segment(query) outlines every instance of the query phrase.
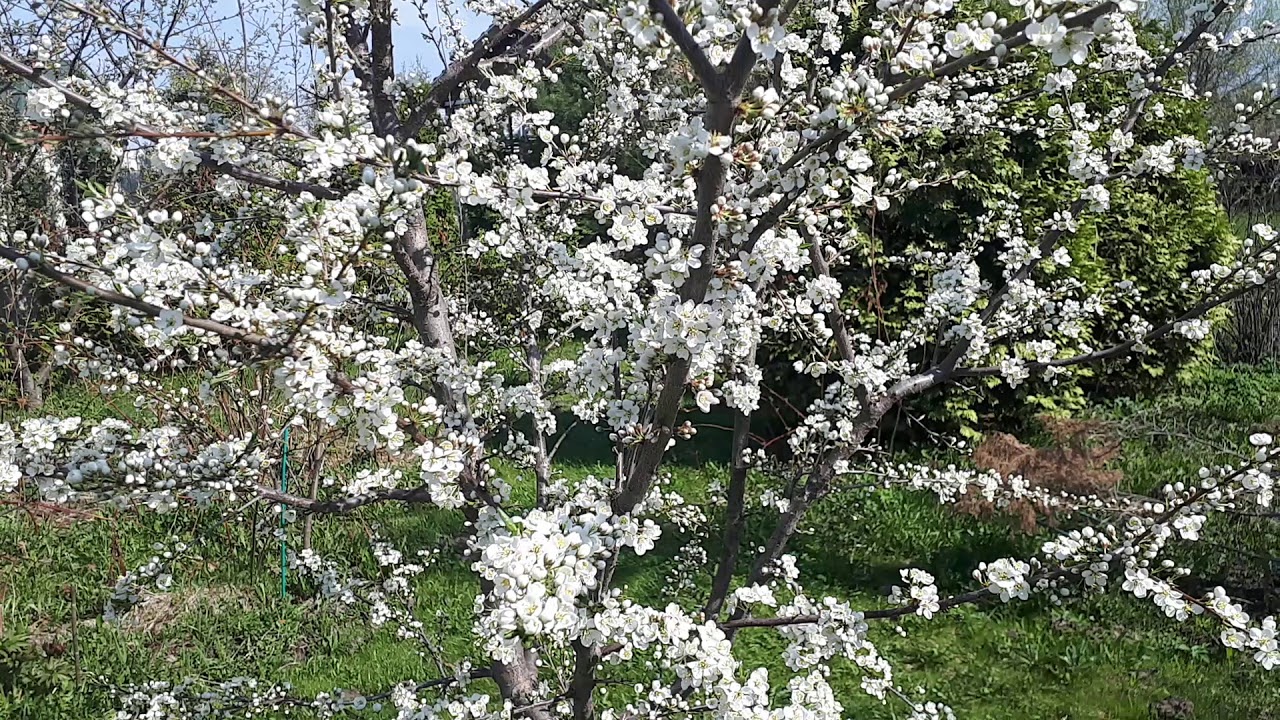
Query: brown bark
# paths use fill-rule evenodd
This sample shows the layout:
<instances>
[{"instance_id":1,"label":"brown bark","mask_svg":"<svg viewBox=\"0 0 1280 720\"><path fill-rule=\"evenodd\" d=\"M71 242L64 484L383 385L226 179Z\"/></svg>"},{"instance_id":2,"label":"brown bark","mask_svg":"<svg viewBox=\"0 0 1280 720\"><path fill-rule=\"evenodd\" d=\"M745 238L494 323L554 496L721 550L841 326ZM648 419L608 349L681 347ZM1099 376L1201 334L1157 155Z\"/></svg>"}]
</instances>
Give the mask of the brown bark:
<instances>
[{"instance_id":1,"label":"brown bark","mask_svg":"<svg viewBox=\"0 0 1280 720\"><path fill-rule=\"evenodd\" d=\"M34 288L27 272L10 273L0 281L0 333L3 337L4 348L12 367L12 380L17 390L19 400L25 408L34 410L43 406L43 381L50 369L47 365L39 370L33 370L31 359L25 336L26 331L36 319L39 304L32 299Z\"/></svg>"}]
</instances>

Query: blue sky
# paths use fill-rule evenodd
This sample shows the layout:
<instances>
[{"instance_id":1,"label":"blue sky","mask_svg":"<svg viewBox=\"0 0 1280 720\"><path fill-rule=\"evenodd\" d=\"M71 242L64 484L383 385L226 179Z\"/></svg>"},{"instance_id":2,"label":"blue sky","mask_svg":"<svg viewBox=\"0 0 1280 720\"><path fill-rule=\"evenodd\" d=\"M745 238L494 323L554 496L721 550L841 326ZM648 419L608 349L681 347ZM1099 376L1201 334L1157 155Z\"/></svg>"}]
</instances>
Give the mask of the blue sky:
<instances>
[{"instance_id":1,"label":"blue sky","mask_svg":"<svg viewBox=\"0 0 1280 720\"><path fill-rule=\"evenodd\" d=\"M400 71L418 69L434 75L444 68L435 48L423 39L426 27L417 10L409 0L392 0L397 10L398 21L394 31L397 67ZM197 9L197 18L201 15L198 9L208 9L205 18L220 20L220 31L233 47L238 47L242 36L237 13L240 7L250 7L250 14L260 13L275 18L283 17L287 27L295 27L294 0L212 0L206 7ZM457 11L464 24L467 37L475 38L485 31L492 22L490 16L480 16L461 6L462 0L453 0L458 6ZM35 20L25 4L16 4L9 11L13 18L20 21ZM435 0L424 0L424 4L434 12Z\"/></svg>"},{"instance_id":2,"label":"blue sky","mask_svg":"<svg viewBox=\"0 0 1280 720\"><path fill-rule=\"evenodd\" d=\"M434 48L422 40L425 25L418 16L417 10L406 0L395 0L399 21L394 31L397 57L397 65L399 70L418 67L432 74L437 73L443 69ZM476 38L490 26L491 20L488 16L480 17L463 8L460 12L469 38Z\"/></svg>"},{"instance_id":3,"label":"blue sky","mask_svg":"<svg viewBox=\"0 0 1280 720\"><path fill-rule=\"evenodd\" d=\"M435 48L423 39L426 27L417 10L409 0L393 0L397 13L398 21L393 34L396 46L397 70L419 69L433 75L441 71L443 67ZM239 0L213 0L212 12L215 17L227 19L222 22L223 31L238 44L241 34L236 10L241 6ZM464 8L459 7L458 12L469 38L475 38L490 26L491 20L488 16L481 17ZM280 0L280 7L272 3L270 7L279 7L287 14L289 25L293 25L293 0ZM432 0L427 0L423 3L434 13L435 5ZM245 3L253 7L263 8L266 4L262 2ZM282 10L271 9L267 11L274 15Z\"/></svg>"}]
</instances>

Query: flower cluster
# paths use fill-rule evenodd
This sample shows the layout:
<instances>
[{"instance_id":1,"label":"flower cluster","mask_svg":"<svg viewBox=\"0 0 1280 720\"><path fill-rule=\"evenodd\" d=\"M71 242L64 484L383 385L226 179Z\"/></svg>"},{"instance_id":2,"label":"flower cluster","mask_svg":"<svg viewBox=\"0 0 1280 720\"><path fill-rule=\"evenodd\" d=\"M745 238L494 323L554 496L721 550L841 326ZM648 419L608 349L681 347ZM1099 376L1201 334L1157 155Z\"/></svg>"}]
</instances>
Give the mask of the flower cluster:
<instances>
[{"instance_id":1,"label":"flower cluster","mask_svg":"<svg viewBox=\"0 0 1280 720\"><path fill-rule=\"evenodd\" d=\"M491 589L476 598L479 632L489 640L488 650L495 659L509 660L521 637L544 637L563 641L580 636L586 629L592 615L584 611L606 565L616 562L616 554L629 547L640 556L653 548L661 529L650 519L640 519L637 514L615 515L603 498L604 484L589 477L562 503L549 510L535 510L515 519L496 509L487 509L479 519L473 569ZM637 511L649 512L661 509L666 502L659 494Z\"/></svg>"},{"instance_id":2,"label":"flower cluster","mask_svg":"<svg viewBox=\"0 0 1280 720\"><path fill-rule=\"evenodd\" d=\"M992 594L997 595L1003 602L1007 602L1015 597L1024 600L1028 598L1031 588L1027 577L1031 570L1030 565L1019 560L1005 558L989 563L981 563L973 574L975 579L984 584Z\"/></svg>"},{"instance_id":3,"label":"flower cluster","mask_svg":"<svg viewBox=\"0 0 1280 720\"><path fill-rule=\"evenodd\" d=\"M167 592L173 584L172 566L190 547L176 538L172 538L168 543L156 543L153 548L157 554L153 556L145 563L129 571L117 580L103 611L103 619L107 622L118 622L126 612L143 600L142 593L151 587L160 592Z\"/></svg>"},{"instance_id":4,"label":"flower cluster","mask_svg":"<svg viewBox=\"0 0 1280 720\"><path fill-rule=\"evenodd\" d=\"M107 497L122 503L140 502L159 512L174 510L183 498L202 504L215 499L233 499L240 493L254 488L265 457L261 450L253 450L248 437L198 448L186 441L180 428L170 426L141 430L124 421L108 419L91 426L76 416L62 419L36 418L22 421L17 432L9 424L0 424L0 476L11 488L26 480L44 497L56 502Z\"/></svg>"},{"instance_id":5,"label":"flower cluster","mask_svg":"<svg viewBox=\"0 0 1280 720\"><path fill-rule=\"evenodd\" d=\"M898 586L893 586L889 599L897 604L914 606L915 613L927 619L932 618L934 614L940 611L939 597L934 577L930 574L920 569L913 568L900 570L903 581L909 583L908 588L905 592Z\"/></svg>"}]
</instances>

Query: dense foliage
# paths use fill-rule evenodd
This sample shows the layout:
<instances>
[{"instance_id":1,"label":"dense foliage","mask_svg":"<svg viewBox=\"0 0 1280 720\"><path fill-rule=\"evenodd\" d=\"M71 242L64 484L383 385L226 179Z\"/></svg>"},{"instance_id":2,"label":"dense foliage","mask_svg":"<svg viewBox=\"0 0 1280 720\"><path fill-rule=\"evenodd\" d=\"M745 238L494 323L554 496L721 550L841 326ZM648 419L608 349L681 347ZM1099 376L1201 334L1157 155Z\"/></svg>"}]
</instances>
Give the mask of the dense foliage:
<instances>
[{"instance_id":1,"label":"dense foliage","mask_svg":"<svg viewBox=\"0 0 1280 720\"><path fill-rule=\"evenodd\" d=\"M881 139L876 156L890 166L927 163L933 172L954 177L954 181L919 190L902 203L873 214L859 260L837 277L847 286L866 290L845 299L861 330L882 336L901 331L928 300L927 280L895 265L890 259L928 247L945 247L954 253L969 250L983 225L1007 218L1015 205L1021 222L1041 222L1067 204L1080 187L1071 177L1071 142L1029 126L1019 130L1004 128L961 139L938 130L909 140ZM1142 307L1121 301L1107 306L1084 330L1087 337L1114 337L1137 312L1159 323L1174 320L1197 296L1184 280L1188 273L1231 261L1238 249L1237 239L1218 201L1210 171L1184 169L1157 182L1140 177L1110 195L1111 212L1104 220L1085 220L1065 247L1070 263L1053 268L1054 277L1078 279L1090 292L1101 292L1126 279L1142 288ZM1044 382L1033 379L1015 388L1003 383L978 383L936 394L920 414L932 429L975 431L977 427L1018 427L1038 413L1080 411L1088 394L1112 397L1150 391L1191 361L1205 358L1205 348L1173 345L1156 354L1132 355L1097 365L1072 376ZM1160 118L1143 128L1142 143L1160 144L1191 135L1207 141L1206 100L1163 99ZM1126 105L1127 92L1121 83L1100 80L1070 99L1083 104L1089 114L1104 114ZM1037 98L1025 114L1043 113L1069 95L1061 91L1035 93L1057 69L1045 62L1018 85ZM772 349L769 379L793 398L806 389L786 359L793 348ZM982 278L998 278L1000 259L991 251L976 257ZM900 422L894 431L920 434L923 426Z\"/></svg>"}]
</instances>

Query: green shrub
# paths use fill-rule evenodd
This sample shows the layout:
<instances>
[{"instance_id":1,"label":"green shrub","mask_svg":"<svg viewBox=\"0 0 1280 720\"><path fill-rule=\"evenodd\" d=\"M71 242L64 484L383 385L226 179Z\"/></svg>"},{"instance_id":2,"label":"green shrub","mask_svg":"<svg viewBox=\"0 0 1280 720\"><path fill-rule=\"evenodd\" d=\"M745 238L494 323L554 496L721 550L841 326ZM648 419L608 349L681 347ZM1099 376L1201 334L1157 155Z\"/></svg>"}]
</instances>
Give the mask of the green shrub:
<instances>
[{"instance_id":1,"label":"green shrub","mask_svg":"<svg viewBox=\"0 0 1280 720\"><path fill-rule=\"evenodd\" d=\"M893 337L909 318L917 316L926 296L928 281L884 260L922 249L954 253L964 248L978 218L1011 200L1015 201L1028 237L1034 239L1039 223L1071 205L1083 185L1068 174L1068 145L1059 132L1044 140L1031 131L1001 131L958 142L944 140L941 133L898 141L880 139L872 145L877 171L896 166L921 179L964 174L952 182L911 194L906 202L866 217L855 257L838 276L846 290L845 305L857 319L855 328L872 336ZM1133 281L1141 291L1140 308L1116 302L1088 328L1085 340L1097 346L1111 345L1134 313L1158 325L1174 318L1200 300L1196 294L1182 286L1192 270L1230 259L1237 244L1208 171L1180 170L1172 175L1111 183L1111 209L1103 215L1087 214L1065 244L1073 260L1068 268L1039 266L1039 278L1076 278L1087 291L1105 290L1121 279ZM1177 340L1160 342L1155 353L1109 362L1052 383L1032 380L1014 389L992 380L947 390L928 398L920 415L963 429L982 425L1019 425L1034 413L1074 411L1082 407L1087 392L1109 396L1144 393L1205 352ZM1200 103L1164 98L1164 119L1135 128L1135 145L1157 144L1180 136L1204 137L1206 127ZM1129 93L1120 82L1091 80L1087 95L1072 94L1071 102L1084 102L1094 118L1128 103ZM1023 82L1030 98L1011 108L1019 117L1043 116L1049 106L1063 99L1039 92L1047 66ZM766 382L795 401L805 390L789 364L777 362ZM1001 269L993 250L976 258L983 278L997 288L1002 284ZM942 164L923 169L914 158L942 158ZM785 358L784 347L765 348L770 357ZM927 367L928 359L921 352L918 367Z\"/></svg>"}]
</instances>

